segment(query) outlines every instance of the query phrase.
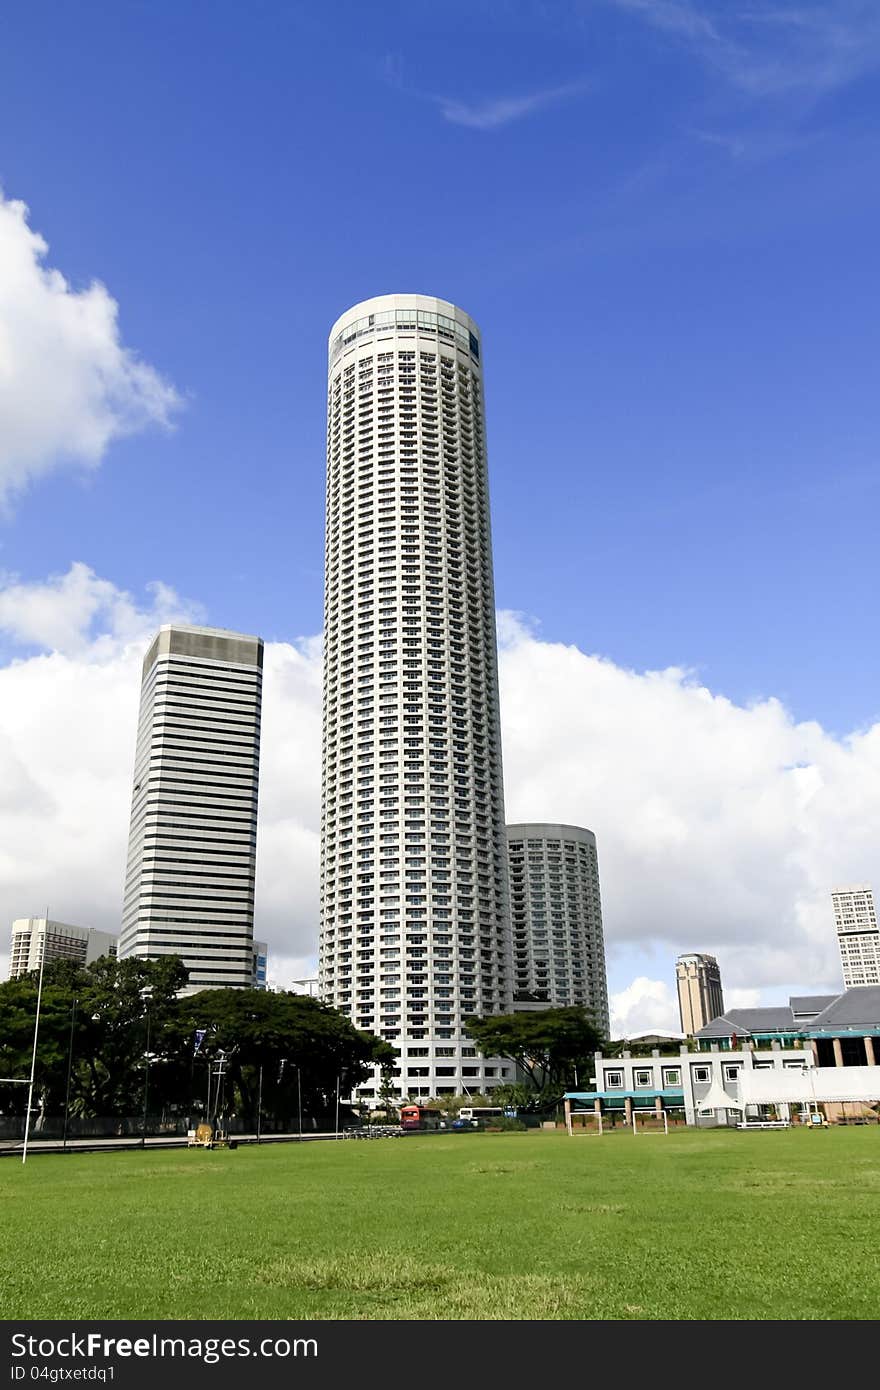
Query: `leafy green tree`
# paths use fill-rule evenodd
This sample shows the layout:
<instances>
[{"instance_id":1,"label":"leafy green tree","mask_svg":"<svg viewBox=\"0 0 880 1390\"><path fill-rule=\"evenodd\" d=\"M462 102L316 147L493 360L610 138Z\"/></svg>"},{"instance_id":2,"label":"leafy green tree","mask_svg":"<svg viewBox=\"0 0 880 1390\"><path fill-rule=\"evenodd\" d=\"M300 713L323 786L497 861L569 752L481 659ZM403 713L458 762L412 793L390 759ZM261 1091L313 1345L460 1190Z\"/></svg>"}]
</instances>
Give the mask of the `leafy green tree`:
<instances>
[{"instance_id":1,"label":"leafy green tree","mask_svg":"<svg viewBox=\"0 0 880 1390\"><path fill-rule=\"evenodd\" d=\"M301 1100L304 1115L328 1117L334 1111L337 1081L344 1096L366 1078L373 1064L390 1066L396 1058L390 1045L371 1034L357 1031L346 1017L324 1004L304 996L263 991L214 989L181 998L188 974L178 956L155 960L103 958L83 970L70 962L53 963L45 968L35 1078L35 1105L43 1115L64 1113L68 1056L71 1060L70 1114L82 1117L140 1117L146 1099L150 1117L174 1115L191 1119L204 1111L207 1098L207 1065L225 1054L225 1108L249 1126L255 1126L259 1102L263 1114L281 1124L296 1120ZM26 1078L30 1072L38 983L35 973L0 985L0 1076ZM23 1116L27 1102L27 1086L0 1085L0 1112ZM196 1029L206 1029L203 1046L195 1053Z\"/></svg>"},{"instance_id":2,"label":"leafy green tree","mask_svg":"<svg viewBox=\"0 0 880 1390\"><path fill-rule=\"evenodd\" d=\"M560 1097L560 1090L558 1086L538 1089L529 1083L506 1083L496 1087L493 1093L494 1102L522 1113L540 1113L555 1107Z\"/></svg>"},{"instance_id":3,"label":"leafy green tree","mask_svg":"<svg viewBox=\"0 0 880 1390\"><path fill-rule=\"evenodd\" d=\"M68 1055L71 1059L71 1114L85 1116L117 1116L138 1114L143 1104L146 1071L147 1033L149 1024L151 1057L157 1065L165 1060L167 1045L165 1027L177 1006L177 993L186 983L187 971L177 956L152 962L131 958L121 962L105 956L84 969L63 960L45 966L35 1073L35 1104L43 1114L62 1112L65 1102ZM38 988L38 972L0 984L0 1075L27 1076L30 1071ZM27 1087L0 1087L0 1103L6 1113L24 1114L27 1102ZM149 1081L153 1091L154 1067Z\"/></svg>"},{"instance_id":4,"label":"leafy green tree","mask_svg":"<svg viewBox=\"0 0 880 1390\"><path fill-rule=\"evenodd\" d=\"M486 1056L502 1056L511 1059L523 1073L531 1090L555 1098L574 1082L576 1071L579 1076L587 1074L595 1052L601 1047L602 1038L590 1014L579 1007L561 1007L501 1015L467 1019L467 1032Z\"/></svg>"},{"instance_id":5,"label":"leafy green tree","mask_svg":"<svg viewBox=\"0 0 880 1390\"><path fill-rule=\"evenodd\" d=\"M149 1051L149 1110L153 1115L168 1101L167 1070L175 1060L174 1039L168 1028L178 1009L178 995L189 977L180 958L170 956L151 961L131 957L121 962L104 956L86 970L91 980L80 1002L86 1034L86 1048L78 1069L79 1079L87 1078L84 1090L88 1115L140 1114L147 1080L146 1056Z\"/></svg>"},{"instance_id":6,"label":"leafy green tree","mask_svg":"<svg viewBox=\"0 0 880 1390\"><path fill-rule=\"evenodd\" d=\"M390 1049L391 1056L382 1067L380 1074L380 1085L377 1100L377 1108L384 1111L389 1121L396 1121L399 1117L399 1100L392 1081L392 1071L393 1063L396 1059L393 1049Z\"/></svg>"},{"instance_id":7,"label":"leafy green tree","mask_svg":"<svg viewBox=\"0 0 880 1390\"><path fill-rule=\"evenodd\" d=\"M45 972L35 1076L34 1104L42 1113L51 1108L66 1059L70 1028L72 997L67 988L67 963L60 971L48 966ZM37 979L35 974L11 980L0 986L0 1076L11 1078L29 1078L31 1068L37 995ZM25 1115L28 1095L27 1085L0 1084L0 1110L7 1115Z\"/></svg>"},{"instance_id":8,"label":"leafy green tree","mask_svg":"<svg viewBox=\"0 0 880 1390\"><path fill-rule=\"evenodd\" d=\"M367 1077L373 1064L386 1062L394 1056L389 1044L371 1034L357 1031L346 1017L320 1001L295 993L252 990L207 990L181 1000L171 1030L175 1036L178 1058L177 1091L186 1090L180 1068L191 1064L196 1030L206 1029L205 1039L196 1058L199 1100L206 1089L207 1066L222 1053L226 1056L226 1110L235 1112L248 1127L256 1125L258 1098L264 1115L280 1123L290 1123L298 1113L300 1097L304 1114L328 1116L334 1111L337 1086L345 1097ZM194 1103L197 1087L190 1084L189 1093Z\"/></svg>"},{"instance_id":9,"label":"leafy green tree","mask_svg":"<svg viewBox=\"0 0 880 1390\"><path fill-rule=\"evenodd\" d=\"M490 1095L476 1093L442 1096L429 1100L426 1104L426 1108L445 1112L451 1115L457 1115L462 1108L468 1106L490 1106L497 1105L501 1102L496 1098L497 1090Z\"/></svg>"}]
</instances>

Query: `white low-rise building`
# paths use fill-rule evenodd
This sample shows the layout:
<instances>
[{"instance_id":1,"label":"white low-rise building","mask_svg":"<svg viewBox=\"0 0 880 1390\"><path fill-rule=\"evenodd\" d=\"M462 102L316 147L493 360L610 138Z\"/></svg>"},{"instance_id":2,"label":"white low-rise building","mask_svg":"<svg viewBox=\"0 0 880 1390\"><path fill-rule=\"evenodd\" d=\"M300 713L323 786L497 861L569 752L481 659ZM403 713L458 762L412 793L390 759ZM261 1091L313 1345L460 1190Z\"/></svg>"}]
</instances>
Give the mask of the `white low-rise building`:
<instances>
[{"instance_id":1,"label":"white low-rise building","mask_svg":"<svg viewBox=\"0 0 880 1390\"><path fill-rule=\"evenodd\" d=\"M631 1122L634 1114L663 1114L703 1128L742 1122L745 1104L749 1105L748 1119L759 1119L762 1103L751 1101L750 1079L753 1073L801 1074L815 1062L810 1046L784 1048L775 1044L765 1049L692 1051L683 1046L677 1054L661 1054L658 1048L649 1056L633 1056L626 1050L621 1057L595 1056L595 1075L590 1078L590 1089L566 1093L566 1113L573 1115L589 1113Z\"/></svg>"}]
</instances>

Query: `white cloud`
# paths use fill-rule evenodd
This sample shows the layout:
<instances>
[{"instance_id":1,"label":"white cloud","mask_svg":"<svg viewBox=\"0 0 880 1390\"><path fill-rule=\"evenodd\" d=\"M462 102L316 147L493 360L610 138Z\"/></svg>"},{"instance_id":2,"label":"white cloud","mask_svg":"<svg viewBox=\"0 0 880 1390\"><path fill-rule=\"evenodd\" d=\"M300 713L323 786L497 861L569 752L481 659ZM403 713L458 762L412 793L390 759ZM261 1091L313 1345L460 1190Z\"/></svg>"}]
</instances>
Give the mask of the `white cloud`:
<instances>
[{"instance_id":1,"label":"white cloud","mask_svg":"<svg viewBox=\"0 0 880 1390\"><path fill-rule=\"evenodd\" d=\"M585 83L575 83L535 92L518 97L488 99L478 103L470 103L448 98L436 98L444 118L452 123L483 131L492 130L508 125L548 106L581 94L585 89Z\"/></svg>"},{"instance_id":2,"label":"white cloud","mask_svg":"<svg viewBox=\"0 0 880 1390\"><path fill-rule=\"evenodd\" d=\"M0 929L5 934L16 917L42 914L47 906L55 918L107 930L119 930L142 659L156 627L167 621L204 621L200 607L181 600L165 585L155 584L144 603L78 564L65 575L37 584L16 583L0 590L0 634L49 650L0 667ZM320 642L311 640L298 647L278 643L267 646L265 660L256 936L270 942L269 979L283 986L314 973L316 944L321 705ZM0 953L9 941L0 936Z\"/></svg>"},{"instance_id":3,"label":"white cloud","mask_svg":"<svg viewBox=\"0 0 880 1390\"><path fill-rule=\"evenodd\" d=\"M880 853L874 829L880 813L880 724L838 740L815 723L795 723L780 702L770 698L745 708L709 691L679 669L635 674L571 647L542 641L513 619L502 627L501 682L507 812L509 820L555 820L585 825L596 832L608 944L656 943L673 956L682 950L706 950L719 956L726 988L763 988L790 984L834 988L841 978L828 894L834 881L880 879Z\"/></svg>"},{"instance_id":4,"label":"white cloud","mask_svg":"<svg viewBox=\"0 0 880 1390\"><path fill-rule=\"evenodd\" d=\"M313 639L298 645L271 643L265 649L256 894L255 935L270 944L269 973L272 982L284 986L315 973L315 955L317 948L321 751L321 642Z\"/></svg>"},{"instance_id":5,"label":"white cloud","mask_svg":"<svg viewBox=\"0 0 880 1390\"><path fill-rule=\"evenodd\" d=\"M0 575L0 629L17 643L69 654L89 650L93 659L99 650L115 652L117 643L138 640L163 623L174 621L199 622L202 612L200 605L180 600L172 589L157 580L147 586L153 601L147 609L139 608L132 596L108 581L101 579L86 565L76 561L65 574L51 577L43 582L20 582L14 578Z\"/></svg>"},{"instance_id":6,"label":"white cloud","mask_svg":"<svg viewBox=\"0 0 880 1390\"><path fill-rule=\"evenodd\" d=\"M880 65L880 15L874 0L805 0L798 5L755 5L750 9L711 6L694 0L608 0L611 5L643 20L646 24L684 43L699 61L750 96L766 98L794 95L816 96L846 85Z\"/></svg>"},{"instance_id":7,"label":"white cloud","mask_svg":"<svg viewBox=\"0 0 880 1390\"><path fill-rule=\"evenodd\" d=\"M611 0L618 8L641 15L655 27L691 39L697 39L720 42L717 28L698 6L686 0Z\"/></svg>"},{"instance_id":8,"label":"white cloud","mask_svg":"<svg viewBox=\"0 0 880 1390\"><path fill-rule=\"evenodd\" d=\"M728 989L724 991L724 1000L725 1010L734 1009L753 1008L761 1005L760 991L756 989L741 988L737 989Z\"/></svg>"},{"instance_id":9,"label":"white cloud","mask_svg":"<svg viewBox=\"0 0 880 1390\"><path fill-rule=\"evenodd\" d=\"M46 266L47 242L27 224L28 209L21 201L6 199L0 191L0 504L35 479L64 464L96 468L111 441L151 424L168 425L181 400L173 387L120 341L117 304L103 285L97 282L75 290L58 270Z\"/></svg>"},{"instance_id":10,"label":"white cloud","mask_svg":"<svg viewBox=\"0 0 880 1390\"><path fill-rule=\"evenodd\" d=\"M625 988L609 995L611 1038L623 1038L651 1030L663 1033L678 1033L682 1030L676 991L668 981L651 979L645 976L638 976ZM761 1005L761 991L756 988L730 988L724 987L724 1009L751 1008ZM670 955L670 974L672 974L672 959Z\"/></svg>"},{"instance_id":11,"label":"white cloud","mask_svg":"<svg viewBox=\"0 0 880 1390\"><path fill-rule=\"evenodd\" d=\"M514 615L502 615L501 688L508 819L586 824L597 836L608 951L669 960L667 984L642 977L614 996L615 1016L630 1029L677 1025L672 987L674 955L689 949L718 955L729 1006L792 987L820 991L841 985L828 893L834 881L880 881L880 855L874 830L880 816L880 724L839 740L814 723L798 723L772 698L744 708L707 690L681 670L636 673L562 644L545 642ZM0 600L0 620L29 643L41 638L60 649L0 667L0 923L50 907L62 919L111 929L119 922L141 658L153 629L175 609L184 617L188 608L166 589L142 605L81 566L45 585L18 585L11 618ZM320 642L269 643L265 666L256 934L270 943L270 975L280 984L312 974L316 949L320 786Z\"/></svg>"},{"instance_id":12,"label":"white cloud","mask_svg":"<svg viewBox=\"0 0 880 1390\"><path fill-rule=\"evenodd\" d=\"M665 982L639 976L625 989L609 996L611 1034L612 1038L623 1038L635 1033L653 1029L659 1032L680 1032L677 1002L669 985Z\"/></svg>"},{"instance_id":13,"label":"white cloud","mask_svg":"<svg viewBox=\"0 0 880 1390\"><path fill-rule=\"evenodd\" d=\"M134 599L82 565L74 565L67 574L37 585L17 583L0 588L0 632L22 643L47 648L46 652L0 667L0 930L6 931L14 918L45 913L47 905L55 918L114 931L118 927L142 657L151 634L162 622L198 620L200 610L160 583L151 586L152 601L139 608Z\"/></svg>"},{"instance_id":14,"label":"white cloud","mask_svg":"<svg viewBox=\"0 0 880 1390\"><path fill-rule=\"evenodd\" d=\"M495 130L520 120L548 106L583 94L588 88L588 82L583 80L525 93L521 95L479 99L467 101L414 88L405 80L405 63L401 54L390 52L384 55L380 69L384 80L403 93L422 101L427 101L438 107L444 119L451 123L482 131Z\"/></svg>"}]
</instances>

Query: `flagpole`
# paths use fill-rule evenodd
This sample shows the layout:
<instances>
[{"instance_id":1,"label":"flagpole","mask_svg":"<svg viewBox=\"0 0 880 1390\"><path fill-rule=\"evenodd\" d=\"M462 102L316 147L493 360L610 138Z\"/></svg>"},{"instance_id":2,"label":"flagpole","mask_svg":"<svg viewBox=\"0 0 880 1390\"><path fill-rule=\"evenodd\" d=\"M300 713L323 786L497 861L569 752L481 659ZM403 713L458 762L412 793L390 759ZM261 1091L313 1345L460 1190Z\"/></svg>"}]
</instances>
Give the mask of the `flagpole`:
<instances>
[{"instance_id":1,"label":"flagpole","mask_svg":"<svg viewBox=\"0 0 880 1390\"><path fill-rule=\"evenodd\" d=\"M35 1074L41 1003L49 921L49 910L47 906L41 956L38 989L31 1069L29 1084L23 1148L22 1162L26 1164L29 1136L31 1111Z\"/></svg>"}]
</instances>

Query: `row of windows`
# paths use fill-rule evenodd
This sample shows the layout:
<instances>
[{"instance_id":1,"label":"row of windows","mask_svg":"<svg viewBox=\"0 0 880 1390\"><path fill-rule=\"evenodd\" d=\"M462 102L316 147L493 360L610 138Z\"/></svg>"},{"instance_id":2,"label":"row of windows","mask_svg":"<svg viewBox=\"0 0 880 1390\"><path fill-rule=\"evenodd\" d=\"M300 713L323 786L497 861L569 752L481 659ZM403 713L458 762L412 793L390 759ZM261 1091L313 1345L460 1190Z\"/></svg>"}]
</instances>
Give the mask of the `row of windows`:
<instances>
[{"instance_id":1,"label":"row of windows","mask_svg":"<svg viewBox=\"0 0 880 1390\"><path fill-rule=\"evenodd\" d=\"M454 319L442 314L418 310L406 310L396 309L370 315L353 321L337 334L330 345L330 357L331 365L336 362L343 351L357 341L378 334L389 333L414 332L436 334L438 338L456 342L473 356L475 360L479 360L479 340L466 328ZM452 366L453 359L443 357L441 352L441 362Z\"/></svg>"},{"instance_id":2,"label":"row of windows","mask_svg":"<svg viewBox=\"0 0 880 1390\"><path fill-rule=\"evenodd\" d=\"M425 436L429 431L424 428L424 420L419 434L415 394L413 389L412 411L400 406L399 400L383 418L381 398L378 403L378 432L373 429L373 411L374 399L371 392L369 398L362 395L362 400L368 400L369 422L366 428L361 430L360 438L363 445L382 433L383 425L388 427L387 434L389 450L395 447L390 443L392 428L396 428L398 447L396 452L401 453L406 446L402 437L408 433L413 444L420 438L424 473L432 475L420 480L415 468L404 462L400 467L399 476L380 459L377 466L373 458L361 468L362 485L358 499L360 504L357 515L358 530L355 529L354 463L355 431L354 391L355 385L354 363L344 377L337 377L331 395L330 417L328 430L331 466L328 482L328 594L326 631L328 635L326 672L328 680L329 695L325 712L325 747L331 750L325 762L325 809L324 832L325 870L327 889L325 896L325 911L331 910L330 905L338 894L341 903L354 902L354 887L342 884L345 877L344 861L340 858L338 870L335 862L336 825L340 825L340 856L345 851L345 845L354 845L353 835L350 830L346 839L346 826L355 824L354 810L355 806L355 776L358 777L357 790L362 798L377 793L380 799L383 793L388 798L401 799L390 813L376 821L371 808L365 816L366 806L361 806L357 823L359 835L357 846L358 854L363 854L369 835L370 851L371 856L374 839L378 845L382 842L379 837L384 833L395 834L395 843L401 843L396 837L402 829L400 821L406 814L406 802L402 799L407 789L414 797L429 785L427 761L424 765L424 779L416 775L394 781L377 779L371 762L364 761L364 750L358 749L361 762L356 762L350 755L347 765L349 776L345 776L346 768L336 765L333 753L337 733L341 734L339 746L342 751L350 744L350 751L354 752L352 737L357 716L361 719L360 728L365 730L368 708L372 743L377 743L379 738L385 737L387 746L392 741L396 747L402 738L418 736L420 748L428 746L425 734L428 726L424 719L427 709L429 719L432 705L430 700L424 702L420 691L416 696L416 687L411 686L410 701L403 705L406 714L401 718L400 705L396 700L392 709L390 701L386 701L377 715L373 701L375 685L367 692L364 684L359 684L358 693L360 697L355 716L354 687L355 669L359 676L370 678L374 672L387 681L392 678L397 686L399 670L404 676L407 668L413 673L413 677L442 679L445 688L447 673L444 665L438 661L431 662L430 658L407 662L405 654L407 650L402 643L399 649L396 640L397 624L401 615L408 623L410 632L421 634L421 618L427 618L428 636L434 634L438 650L442 652L441 641L448 636L439 620L444 592L447 604L452 603L452 617L458 622L462 637L466 636L463 624L464 614L461 606L466 597L464 586L453 585L454 593L450 594L448 584L444 590L440 583L440 568L438 563L435 570L435 581L433 586L430 561L433 553L439 563L443 559L455 561L458 557L449 555L450 541L458 539L461 533L458 528L462 502L465 508L465 518L474 528L472 543L478 544L483 558L482 574L474 565L473 578L479 582L488 581L491 585L491 571L488 545L485 535L488 525L488 511L484 478L481 468L476 469L480 481L465 479L463 490L447 491L445 514L441 510L441 492L439 486L439 468L424 467ZM351 920L354 913L340 914L338 939L335 925L328 925L323 933L322 950L333 959L334 953L338 949L339 971L340 981L351 976L353 967L350 963L350 952L345 953L346 937L350 943L352 930ZM494 616L488 598L482 602L486 612L473 615L473 637L477 642L482 656L483 643L494 636ZM337 458L341 459L346 421L342 401L342 388L351 385L347 403L348 441L352 456L348 466L348 477L344 478L343 470L338 464L335 481L333 473L334 439L338 441ZM366 629L370 629L380 641L384 636L386 646L376 649L380 655L378 661L368 654L373 645L362 640L361 648L358 652L358 663L356 669L354 663L354 620L355 612L360 625L359 634L361 640L365 638ZM464 399L464 415L470 415L475 426L473 437L478 450L482 448L482 426L479 397L476 391L471 398L473 411L469 409L466 395ZM405 880L396 875L393 879L387 877L380 880L380 902L391 903ZM485 686L484 666L480 665L472 674L478 678L473 690L479 703L489 698ZM344 588L338 587L335 598L333 593L334 575L334 556L349 557L347 567L336 570L338 586L343 576L349 580L347 594ZM374 610L371 601L374 592L372 578L377 572L375 567L378 559L379 592L386 595L385 609ZM385 946L380 948L385 954L382 963L393 968L401 961L400 947L395 946ZM429 894L418 895L418 888L426 884L424 878L417 883L413 878L406 884L414 889L409 898L411 912L413 903L422 902L426 904L430 901ZM453 394L451 398L452 410L448 421L460 429L463 402ZM363 362L358 373L358 382L365 387L372 387L373 380L371 362ZM412 949L423 950L425 958L407 959L408 978L413 978L413 972L426 967L427 947ZM368 896L373 890L367 886L367 875L361 874L358 889L360 894L359 903L373 903L375 899ZM452 775L447 766L442 765L442 778L435 773L436 780L434 785L441 785L446 789L453 790ZM376 362L376 384L382 389L379 378L388 378L388 373L384 369L390 365L392 360L390 354L381 361ZM415 801L410 804L410 820L404 823L413 828L407 831L407 836L412 835L417 827L424 827L425 821L412 818L417 805L426 805ZM400 1024L400 1018L386 1015L381 1019L387 1036L395 1035L394 1024ZM441 903L450 901L443 892L444 888L452 890L452 879L445 882L440 881L434 886L440 889L437 898L441 901L440 912L447 910ZM333 808L336 804L335 793L338 787L340 794L339 802L351 808L352 814L341 815L337 821ZM391 914L391 918L382 918L386 926L393 918L400 924L400 908L392 906L381 908L382 912ZM397 364L401 369L401 375L406 375L406 367L413 366L412 378L414 387L416 360L414 355ZM425 1020L425 1015L414 1012L407 1015L407 1021L411 1028L418 1028ZM437 719L441 714L445 725L448 708L445 700L438 699L434 705ZM380 915L364 908L358 924L362 929L367 923L367 919L375 922ZM433 415L439 425L439 415L442 410L442 401L434 393L433 398L434 408ZM356 572L362 581L356 610L354 604L354 580ZM471 900L475 885L462 883L467 901ZM428 562L423 569L415 564L416 555L422 558L423 547ZM461 460L459 452L461 436L459 432L453 459L460 466ZM399 667L390 654L399 651L404 654L404 663ZM401 573L402 584L399 590L396 572L397 561L403 558ZM361 968L366 964L364 957L373 958L373 949L367 952L361 951L359 957ZM372 1020L373 1012L364 1012L362 1007L359 1011L359 1020ZM460 790L470 792L473 778L469 777L468 782L459 784ZM438 822L443 826L452 828L448 816L444 813ZM459 825L468 825L473 823L470 815L459 818ZM331 683L336 675L341 675L342 681L337 685L335 696ZM492 893L487 883L484 887L487 906L491 901ZM424 497L420 499L415 483L424 482ZM339 989L339 999L351 998L351 992ZM389 994L383 1003L386 1009L395 1007ZM460 674L465 677L461 684L463 697L466 691L466 676L463 669ZM484 639L481 631L480 616L486 624L486 638ZM362 973L360 977L363 983L371 982L373 977ZM340 629L340 614L351 614ZM387 777L392 775L390 758L384 765L388 770ZM356 536L361 542L360 550L355 551L354 544ZM438 1012L435 1020L445 1020L448 1015ZM475 1007L469 1000L477 998L475 994L468 998L466 1008ZM327 972L328 980L335 978L332 966ZM437 961L441 971L444 964L451 965L451 961ZM427 976L415 974L414 979L426 981ZM489 797L482 797L487 813ZM397 977L387 978L386 988L391 989L391 980ZM427 807L429 821L435 808ZM433 394L435 386L433 373L430 388ZM491 657L487 655L484 659L487 665L491 665ZM438 974L437 978L442 981L451 977ZM413 918L408 925L419 926L418 922ZM343 607L345 597L349 599L347 610ZM437 622L431 619L432 612L437 614ZM489 853L497 858L497 848ZM447 524L445 534L442 525L444 519ZM423 932L420 940L427 941L427 937ZM406 607L407 594L410 600L410 607ZM417 933L411 933L412 939L418 939ZM415 583L417 576L425 582ZM352 850L348 850L348 859L351 860ZM422 770L422 765L416 767L416 773ZM406 580L407 573L411 576L408 585ZM345 698L348 691L348 704L346 708ZM474 508L472 515L468 514L469 508ZM356 868L362 868L361 863L356 862ZM419 643L419 657L423 655ZM439 724L435 723L429 727L437 728ZM425 844L424 839L420 847L424 850ZM440 1022L438 1027L443 1028L445 1023ZM398 614L402 604L404 612ZM347 953L349 960L342 960ZM369 575L369 583L363 583ZM414 656L411 645L408 650ZM491 683L488 688L494 693ZM452 949L440 947L438 953L444 949ZM390 576L383 580L383 574ZM468 384L466 380L464 384L468 390ZM435 442L439 446L439 436ZM413 557L407 561L406 555ZM500 783L500 773L496 779ZM353 875L349 873L349 883ZM427 907L419 910L427 912ZM394 646L386 645L393 641ZM490 848L486 843L484 850ZM380 772L384 766L380 763ZM462 958L461 965L466 964ZM348 549L344 549L347 541ZM467 708L463 704L462 711ZM364 699L365 694L369 703ZM411 615L407 621L407 614Z\"/></svg>"},{"instance_id":3,"label":"row of windows","mask_svg":"<svg viewBox=\"0 0 880 1390\"><path fill-rule=\"evenodd\" d=\"M358 464L357 500L355 495L355 462L353 458L340 464L331 462L325 502L328 531L337 520L349 523L354 520L357 501L357 519L374 521L393 527L393 535L404 525L432 528L444 527L457 539L462 533L470 540L478 522L483 522L487 514L488 492L485 464L480 455L444 460L444 475L441 486L439 459L427 457L433 450L422 442L421 447L384 445L370 446L371 461ZM392 460L388 455L402 452L406 449L413 459Z\"/></svg>"},{"instance_id":4,"label":"row of windows","mask_svg":"<svg viewBox=\"0 0 880 1390\"><path fill-rule=\"evenodd\" d=\"M603 1089L607 1091L625 1089L625 1072L621 1069L606 1069L604 1073L604 1082ZM653 1069L649 1068L633 1069L633 1089L652 1089L655 1084ZM681 1067L663 1067L662 1072L662 1088L679 1088L682 1083ZM698 1069L708 1072L708 1068Z\"/></svg>"}]
</instances>

